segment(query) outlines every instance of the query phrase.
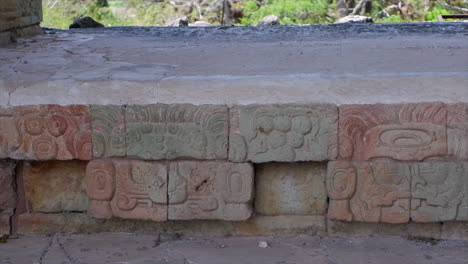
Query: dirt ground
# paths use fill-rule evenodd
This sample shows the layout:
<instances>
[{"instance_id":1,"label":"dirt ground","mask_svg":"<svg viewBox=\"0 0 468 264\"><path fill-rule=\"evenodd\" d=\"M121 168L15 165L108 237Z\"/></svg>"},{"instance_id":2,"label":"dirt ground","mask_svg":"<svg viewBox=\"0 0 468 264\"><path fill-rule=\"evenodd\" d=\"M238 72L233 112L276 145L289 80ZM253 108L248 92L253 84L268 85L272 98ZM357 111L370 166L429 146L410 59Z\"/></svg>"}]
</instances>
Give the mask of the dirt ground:
<instances>
[{"instance_id":1,"label":"dirt ground","mask_svg":"<svg viewBox=\"0 0 468 264\"><path fill-rule=\"evenodd\" d=\"M231 264L235 263L250 264L270 263L275 264L368 264L372 263L387 264L429 264L433 263L454 264L468 263L468 241L429 240L411 239L396 237L348 238L327 238L315 236L279 237L240 237L218 238L184 237L176 235L167 235L115 233L105 233L101 234L59 234L48 236L22 236L11 239L5 244L0 244L0 264L24 264L28 263L53 264L90 264L103 263L126 264ZM266 241L269 247L263 248L258 245L262 241Z\"/></svg>"}]
</instances>

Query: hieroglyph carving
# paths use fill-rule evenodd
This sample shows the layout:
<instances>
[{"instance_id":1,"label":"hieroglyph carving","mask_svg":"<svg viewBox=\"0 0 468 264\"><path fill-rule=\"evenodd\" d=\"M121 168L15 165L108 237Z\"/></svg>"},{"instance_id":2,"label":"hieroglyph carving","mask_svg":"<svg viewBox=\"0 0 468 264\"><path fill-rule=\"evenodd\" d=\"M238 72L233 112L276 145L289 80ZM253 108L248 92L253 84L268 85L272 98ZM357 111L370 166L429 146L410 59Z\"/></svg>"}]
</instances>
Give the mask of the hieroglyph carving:
<instances>
[{"instance_id":1,"label":"hieroglyph carving","mask_svg":"<svg viewBox=\"0 0 468 264\"><path fill-rule=\"evenodd\" d=\"M89 107L85 106L72 106L42 105L40 106L26 106L12 107L0 110L0 158L8 158L27 160L63 160L78 159L87 160L91 159L92 144L91 137L91 124Z\"/></svg>"},{"instance_id":2,"label":"hieroglyph carving","mask_svg":"<svg viewBox=\"0 0 468 264\"><path fill-rule=\"evenodd\" d=\"M273 161L317 161L335 159L337 154L337 110L335 106L329 105L266 105L262 106L252 105L250 106L236 106L230 110L230 126L229 159L236 162L249 161L259 163Z\"/></svg>"},{"instance_id":3,"label":"hieroglyph carving","mask_svg":"<svg viewBox=\"0 0 468 264\"><path fill-rule=\"evenodd\" d=\"M118 157L126 156L125 132L124 107L112 105L104 106L92 105L91 108L92 132L93 152L93 157L95 158Z\"/></svg>"},{"instance_id":4,"label":"hieroglyph carving","mask_svg":"<svg viewBox=\"0 0 468 264\"><path fill-rule=\"evenodd\" d=\"M208 161L204 162L186 161L170 163L169 188L169 220L208 219L239 220L245 220L249 218L252 212L251 203L253 196L253 168L251 164L243 163L232 163L220 161Z\"/></svg>"},{"instance_id":5,"label":"hieroglyph carving","mask_svg":"<svg viewBox=\"0 0 468 264\"><path fill-rule=\"evenodd\" d=\"M412 165L413 169L411 194L412 198L411 203L411 220L419 222L432 222L443 221L468 220L468 162L425 162Z\"/></svg>"},{"instance_id":6,"label":"hieroglyph carving","mask_svg":"<svg viewBox=\"0 0 468 264\"><path fill-rule=\"evenodd\" d=\"M345 105L340 107L339 131L339 139L340 157L345 159L362 160L369 160L373 158L390 158L398 160L422 160L428 157L447 155L446 112L445 104L433 103L422 103L420 104L394 105Z\"/></svg>"},{"instance_id":7,"label":"hieroglyph carving","mask_svg":"<svg viewBox=\"0 0 468 264\"><path fill-rule=\"evenodd\" d=\"M158 221L167 221L167 166L163 163L133 160L93 160L87 165L86 180L87 193L91 200L87 213L97 218L108 218L115 217L131 219L138 219Z\"/></svg>"},{"instance_id":8,"label":"hieroglyph carving","mask_svg":"<svg viewBox=\"0 0 468 264\"><path fill-rule=\"evenodd\" d=\"M361 162L339 161L332 161L328 163L327 182L327 190L330 200L329 205L328 218L337 220L369 222L404 223L409 221L410 213L410 164L391 162Z\"/></svg>"},{"instance_id":9,"label":"hieroglyph carving","mask_svg":"<svg viewBox=\"0 0 468 264\"><path fill-rule=\"evenodd\" d=\"M161 104L156 105L136 106L128 106L126 109L126 131L127 155L144 159L169 159L182 158L205 159L227 159L227 132L228 128L227 117L227 108L222 106L167 105Z\"/></svg>"},{"instance_id":10,"label":"hieroglyph carving","mask_svg":"<svg viewBox=\"0 0 468 264\"><path fill-rule=\"evenodd\" d=\"M464 160L468 160L468 103L462 104L458 104L448 105L447 110L447 122L448 126L447 130L448 146L448 154L454 156L459 159Z\"/></svg>"}]
</instances>

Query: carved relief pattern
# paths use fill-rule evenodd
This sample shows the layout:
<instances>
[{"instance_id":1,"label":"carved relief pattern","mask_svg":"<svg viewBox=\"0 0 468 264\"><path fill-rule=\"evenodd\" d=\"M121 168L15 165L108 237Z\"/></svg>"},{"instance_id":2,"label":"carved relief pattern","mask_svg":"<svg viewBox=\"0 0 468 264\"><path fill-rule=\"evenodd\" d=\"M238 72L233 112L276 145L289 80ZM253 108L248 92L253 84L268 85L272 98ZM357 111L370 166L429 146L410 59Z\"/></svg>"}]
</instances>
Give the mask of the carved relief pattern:
<instances>
[{"instance_id":1,"label":"carved relief pattern","mask_svg":"<svg viewBox=\"0 0 468 264\"><path fill-rule=\"evenodd\" d=\"M282 161L299 161L335 159L337 154L337 111L334 106L326 105L313 106L295 105L280 106L276 105L266 106L239 106L231 109L229 159L237 162L249 160L255 162Z\"/></svg>"},{"instance_id":2,"label":"carved relief pattern","mask_svg":"<svg viewBox=\"0 0 468 264\"><path fill-rule=\"evenodd\" d=\"M156 162L129 160L97 160L89 162L87 170L86 181L87 193L91 200L90 207L87 213L98 218L110 218L113 216L121 218L150 220L157 221L167 221L167 169L165 164Z\"/></svg>"},{"instance_id":3,"label":"carved relief pattern","mask_svg":"<svg viewBox=\"0 0 468 264\"><path fill-rule=\"evenodd\" d=\"M414 171L412 179L412 184L411 217L413 221L422 222L451 221L458 220L468 220L468 162L434 162L428 163L414 164Z\"/></svg>"},{"instance_id":4,"label":"carved relief pattern","mask_svg":"<svg viewBox=\"0 0 468 264\"><path fill-rule=\"evenodd\" d=\"M89 109L87 106L72 106L43 105L39 106L24 106L7 108L0 111L0 156L26 160L63 160L78 159L87 160L91 159L92 144L91 139L91 123Z\"/></svg>"},{"instance_id":5,"label":"carved relief pattern","mask_svg":"<svg viewBox=\"0 0 468 264\"><path fill-rule=\"evenodd\" d=\"M447 154L446 126L446 108L444 104L433 103L421 104L393 105L349 105L340 107L340 130L339 137L340 157L345 159L362 160L368 160L374 158L392 158L398 160L422 160L428 157L437 156L442 156Z\"/></svg>"},{"instance_id":6,"label":"carved relief pattern","mask_svg":"<svg viewBox=\"0 0 468 264\"><path fill-rule=\"evenodd\" d=\"M447 108L447 122L448 126L447 131L448 145L448 149L449 155L452 155L459 159L468 160L468 104L459 104L449 105Z\"/></svg>"},{"instance_id":7,"label":"carved relief pattern","mask_svg":"<svg viewBox=\"0 0 468 264\"><path fill-rule=\"evenodd\" d=\"M227 108L215 106L171 105L157 104L159 105L135 106L130 106L126 108L126 127L127 155L147 159L168 159L183 158L206 159L227 159Z\"/></svg>"},{"instance_id":8,"label":"carved relief pattern","mask_svg":"<svg viewBox=\"0 0 468 264\"><path fill-rule=\"evenodd\" d=\"M374 222L399 223L404 223L409 221L410 213L410 168L408 164L400 163L333 161L329 163L327 178L327 189L330 200L328 215L330 219L349 221Z\"/></svg>"},{"instance_id":9,"label":"carved relief pattern","mask_svg":"<svg viewBox=\"0 0 468 264\"><path fill-rule=\"evenodd\" d=\"M15 165L13 162L5 161L0 161L0 213L5 213L12 214L13 210L16 206L16 196L14 178L13 176Z\"/></svg>"},{"instance_id":10,"label":"carved relief pattern","mask_svg":"<svg viewBox=\"0 0 468 264\"><path fill-rule=\"evenodd\" d=\"M124 108L121 106L115 106L111 105L107 106L101 106L93 105L91 108L92 130L93 154L93 158L118 157L125 156L126 147L125 142Z\"/></svg>"},{"instance_id":11,"label":"carved relief pattern","mask_svg":"<svg viewBox=\"0 0 468 264\"><path fill-rule=\"evenodd\" d=\"M169 220L207 219L242 220L248 219L251 214L251 202L253 194L253 169L250 164L213 161L202 162L185 161L171 163L169 179Z\"/></svg>"}]
</instances>

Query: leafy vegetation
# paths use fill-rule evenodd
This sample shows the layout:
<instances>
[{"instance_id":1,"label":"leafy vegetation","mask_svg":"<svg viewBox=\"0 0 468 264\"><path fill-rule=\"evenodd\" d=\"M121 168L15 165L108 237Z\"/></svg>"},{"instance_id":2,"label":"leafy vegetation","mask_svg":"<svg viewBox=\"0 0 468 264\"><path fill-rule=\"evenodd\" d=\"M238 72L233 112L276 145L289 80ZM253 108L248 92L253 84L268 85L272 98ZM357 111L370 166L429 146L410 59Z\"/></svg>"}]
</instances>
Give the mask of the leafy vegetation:
<instances>
[{"instance_id":1,"label":"leafy vegetation","mask_svg":"<svg viewBox=\"0 0 468 264\"><path fill-rule=\"evenodd\" d=\"M75 20L84 16L90 16L106 26L153 26L164 25L179 17L187 16L192 23L199 20L207 21L213 24L223 24L222 20L224 0L203 0L181 1L156 0L43 0L43 11L44 19L42 27L67 28ZM251 0L227 0L230 10L226 15L231 15L230 21L237 25L254 25L265 16L270 15L278 16L282 24L326 24L335 22L344 13L341 5L345 5L345 14L349 14L360 1L356 0ZM460 13L443 5L445 3L462 8L468 8L468 0L441 1L429 0L368 0L358 14L373 17L376 22L388 23L422 21L437 21L437 16L441 14L447 14Z\"/></svg>"}]
</instances>

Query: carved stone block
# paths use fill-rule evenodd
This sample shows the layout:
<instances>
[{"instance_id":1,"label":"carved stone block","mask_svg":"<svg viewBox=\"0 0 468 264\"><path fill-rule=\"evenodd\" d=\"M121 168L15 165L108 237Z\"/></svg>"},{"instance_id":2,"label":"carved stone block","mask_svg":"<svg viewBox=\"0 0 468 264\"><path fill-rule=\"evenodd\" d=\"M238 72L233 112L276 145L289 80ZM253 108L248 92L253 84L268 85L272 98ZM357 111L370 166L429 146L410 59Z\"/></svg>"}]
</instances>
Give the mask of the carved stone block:
<instances>
[{"instance_id":1,"label":"carved stone block","mask_svg":"<svg viewBox=\"0 0 468 264\"><path fill-rule=\"evenodd\" d=\"M286 162L297 161L319 161L331 159L335 159L337 155L337 110L335 106L329 105L255 105L248 106L236 106L230 110L230 126L229 159L236 162L249 161L259 163L273 161L282 161Z\"/></svg>"},{"instance_id":2,"label":"carved stone block","mask_svg":"<svg viewBox=\"0 0 468 264\"><path fill-rule=\"evenodd\" d=\"M91 200L88 210L88 214L97 218L109 218L113 217L159 221L167 221L167 168L165 164L156 162L132 160L93 160L88 164L85 177L87 193Z\"/></svg>"},{"instance_id":3,"label":"carved stone block","mask_svg":"<svg viewBox=\"0 0 468 264\"><path fill-rule=\"evenodd\" d=\"M166 159L186 158L197 159L227 159L227 132L228 128L227 117L227 108L222 106L167 105L161 104L156 105L132 106L126 107L126 117L127 155L143 159L151 159L155 160Z\"/></svg>"},{"instance_id":4,"label":"carved stone block","mask_svg":"<svg viewBox=\"0 0 468 264\"><path fill-rule=\"evenodd\" d=\"M327 191L330 199L328 213L328 218L335 220L370 222L403 223L408 222L410 217L410 165L398 162L362 162L340 161L332 161L328 163L327 182Z\"/></svg>"},{"instance_id":5,"label":"carved stone block","mask_svg":"<svg viewBox=\"0 0 468 264\"><path fill-rule=\"evenodd\" d=\"M72 106L42 105L40 106L25 106L13 107L0 110L0 157L8 157L16 159L29 160L65 160L76 159L87 160L91 159L92 144L91 137L91 124L89 106Z\"/></svg>"},{"instance_id":6,"label":"carved stone block","mask_svg":"<svg viewBox=\"0 0 468 264\"><path fill-rule=\"evenodd\" d=\"M418 222L432 222L445 221L468 220L468 162L425 162L423 163L417 163L413 165L413 174L411 184L411 220Z\"/></svg>"},{"instance_id":7,"label":"carved stone block","mask_svg":"<svg viewBox=\"0 0 468 264\"><path fill-rule=\"evenodd\" d=\"M464 160L468 160L468 104L456 104L447 106L447 120L448 128L447 126L448 149L448 154L454 156L459 159Z\"/></svg>"},{"instance_id":8,"label":"carved stone block","mask_svg":"<svg viewBox=\"0 0 468 264\"><path fill-rule=\"evenodd\" d=\"M169 220L176 220L205 219L241 220L245 220L249 218L251 214L251 203L253 196L253 168L251 164L245 163L234 163L219 161L205 161L201 162L193 161L182 161L170 163L169 186Z\"/></svg>"},{"instance_id":9,"label":"carved stone block","mask_svg":"<svg viewBox=\"0 0 468 264\"><path fill-rule=\"evenodd\" d=\"M126 155L125 131L124 110L123 106L110 105L104 106L92 105L91 108L92 132L93 152L93 158L121 157Z\"/></svg>"},{"instance_id":10,"label":"carved stone block","mask_svg":"<svg viewBox=\"0 0 468 264\"><path fill-rule=\"evenodd\" d=\"M419 161L429 157L438 156L443 156L447 154L446 114L446 108L444 104L434 103L423 103L419 104L395 105L345 105L340 107L339 136L340 157L344 159L363 160L369 160L373 158L389 158L406 161L415 160Z\"/></svg>"},{"instance_id":11,"label":"carved stone block","mask_svg":"<svg viewBox=\"0 0 468 264\"><path fill-rule=\"evenodd\" d=\"M268 215L322 215L326 212L327 204L327 197L325 185L326 167L325 163L267 163L256 165L255 182L256 187L255 202L255 211L261 214Z\"/></svg>"},{"instance_id":12,"label":"carved stone block","mask_svg":"<svg viewBox=\"0 0 468 264\"><path fill-rule=\"evenodd\" d=\"M86 211L88 204L88 198L85 191L84 180L87 162L74 160L75 161L58 161L36 162L24 162L21 170L23 179L26 204L28 211L37 212L56 213L66 211Z\"/></svg>"},{"instance_id":13,"label":"carved stone block","mask_svg":"<svg viewBox=\"0 0 468 264\"><path fill-rule=\"evenodd\" d=\"M0 213L12 214L16 206L16 197L14 175L14 171L15 165L13 162L0 160Z\"/></svg>"}]
</instances>

